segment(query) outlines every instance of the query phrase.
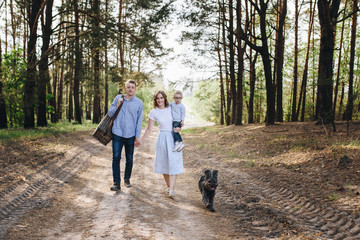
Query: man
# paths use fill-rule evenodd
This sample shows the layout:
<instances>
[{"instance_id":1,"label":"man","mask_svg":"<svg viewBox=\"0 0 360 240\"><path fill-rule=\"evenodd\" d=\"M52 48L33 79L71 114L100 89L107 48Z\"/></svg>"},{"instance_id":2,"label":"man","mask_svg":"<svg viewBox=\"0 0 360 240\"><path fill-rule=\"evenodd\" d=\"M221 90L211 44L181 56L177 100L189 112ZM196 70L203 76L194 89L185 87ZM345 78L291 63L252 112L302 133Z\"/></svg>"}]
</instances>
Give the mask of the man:
<instances>
[{"instance_id":1,"label":"man","mask_svg":"<svg viewBox=\"0 0 360 240\"><path fill-rule=\"evenodd\" d=\"M116 96L109 109L108 113L111 118L114 115L118 106L123 100L123 105L119 113L114 122L112 130L113 136L112 142L113 156L112 166L113 176L113 185L109 190L116 191L121 191L120 182L120 164L122 148L125 146L125 152L126 160L124 178L124 183L127 188L132 187L130 181L133 163L134 146L138 147L140 144L140 138L143 114L143 103L139 98L135 97L136 87L136 82L133 80L128 80L125 84L125 91L127 95L123 96L120 94Z\"/></svg>"}]
</instances>

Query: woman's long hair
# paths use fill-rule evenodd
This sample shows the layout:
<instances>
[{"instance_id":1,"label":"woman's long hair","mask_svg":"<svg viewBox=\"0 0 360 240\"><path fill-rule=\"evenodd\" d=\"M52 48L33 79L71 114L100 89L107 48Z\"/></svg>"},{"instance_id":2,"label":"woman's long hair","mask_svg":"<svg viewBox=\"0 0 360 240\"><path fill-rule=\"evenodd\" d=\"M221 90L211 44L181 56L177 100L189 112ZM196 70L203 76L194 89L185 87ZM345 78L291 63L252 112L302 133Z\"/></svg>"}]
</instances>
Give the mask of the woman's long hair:
<instances>
[{"instance_id":1,"label":"woman's long hair","mask_svg":"<svg viewBox=\"0 0 360 240\"><path fill-rule=\"evenodd\" d=\"M163 96L164 100L164 106L167 107L169 106L169 102L168 102L166 93L164 91L160 90L156 92L153 97L153 106L154 108L158 107L157 101L156 100L159 94L161 94Z\"/></svg>"}]
</instances>

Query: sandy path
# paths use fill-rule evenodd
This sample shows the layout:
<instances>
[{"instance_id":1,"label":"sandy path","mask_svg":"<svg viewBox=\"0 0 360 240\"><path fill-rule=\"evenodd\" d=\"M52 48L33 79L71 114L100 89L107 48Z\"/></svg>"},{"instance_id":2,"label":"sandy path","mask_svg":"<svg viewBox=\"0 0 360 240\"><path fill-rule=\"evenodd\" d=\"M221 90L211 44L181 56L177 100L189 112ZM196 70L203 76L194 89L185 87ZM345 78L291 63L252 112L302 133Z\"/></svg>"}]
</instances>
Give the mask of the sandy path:
<instances>
[{"instance_id":1,"label":"sandy path","mask_svg":"<svg viewBox=\"0 0 360 240\"><path fill-rule=\"evenodd\" d=\"M200 169L185 168L185 173L178 176L176 187L176 199L169 199L165 193L165 183L161 175L153 173L153 163L157 131L154 131L144 144L136 149L132 179L133 188L126 188L122 185L122 191L117 193L110 191L112 175L111 170L111 146L103 147L90 137L86 139L88 147L83 150L90 151L89 166L66 184L58 195L53 198L51 206L47 208L36 209L22 218L21 223L21 229L19 224L8 231L8 239L15 239L26 234L28 239L162 239L235 239L233 226L230 221L221 216L221 211L211 213L204 209L200 200L201 196L197 187L197 181ZM121 160L121 175L124 169L124 162Z\"/></svg>"}]
</instances>

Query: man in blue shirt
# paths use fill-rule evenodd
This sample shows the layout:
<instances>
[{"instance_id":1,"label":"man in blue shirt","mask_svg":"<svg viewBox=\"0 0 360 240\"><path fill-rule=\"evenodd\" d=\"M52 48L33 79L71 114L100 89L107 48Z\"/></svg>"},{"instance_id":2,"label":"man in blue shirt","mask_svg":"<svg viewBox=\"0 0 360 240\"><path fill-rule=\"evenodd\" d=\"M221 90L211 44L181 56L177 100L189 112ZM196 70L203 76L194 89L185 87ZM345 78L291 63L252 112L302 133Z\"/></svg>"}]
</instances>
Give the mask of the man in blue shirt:
<instances>
[{"instance_id":1,"label":"man in blue shirt","mask_svg":"<svg viewBox=\"0 0 360 240\"><path fill-rule=\"evenodd\" d=\"M123 100L122 107L116 118L112 129L113 137L112 141L113 157L112 165L113 177L113 185L109 190L116 191L121 190L120 183L120 164L122 148L125 146L125 152L126 160L124 178L125 187L131 187L130 181L133 164L134 146L138 147L140 144L140 137L142 125L143 111L143 103L139 98L135 97L136 87L136 82L133 80L128 80L125 84L125 90L126 94L124 97L120 94L116 96L108 111L108 114L111 118L115 113L117 108Z\"/></svg>"}]
</instances>

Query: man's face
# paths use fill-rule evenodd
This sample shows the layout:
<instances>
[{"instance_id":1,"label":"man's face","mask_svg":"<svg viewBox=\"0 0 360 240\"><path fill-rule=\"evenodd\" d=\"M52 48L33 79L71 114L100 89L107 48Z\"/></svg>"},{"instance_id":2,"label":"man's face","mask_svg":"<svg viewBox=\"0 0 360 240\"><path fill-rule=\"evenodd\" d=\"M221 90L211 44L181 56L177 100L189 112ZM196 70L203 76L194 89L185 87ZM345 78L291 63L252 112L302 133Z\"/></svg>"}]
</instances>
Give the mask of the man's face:
<instances>
[{"instance_id":1,"label":"man's face","mask_svg":"<svg viewBox=\"0 0 360 240\"><path fill-rule=\"evenodd\" d=\"M125 90L127 95L130 96L134 96L136 91L136 85L132 83L127 83L125 86Z\"/></svg>"}]
</instances>

